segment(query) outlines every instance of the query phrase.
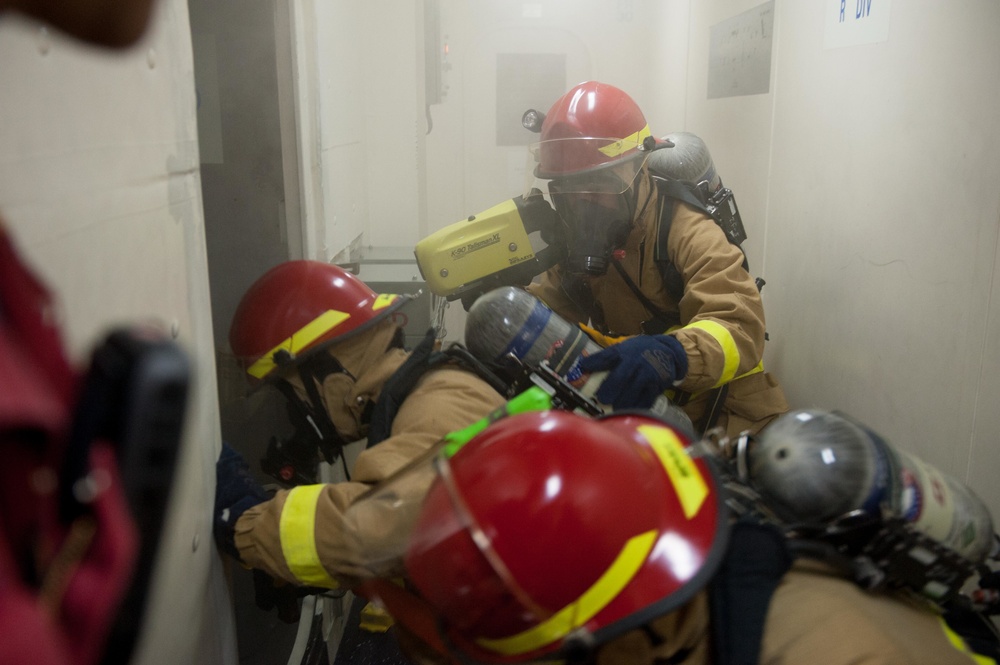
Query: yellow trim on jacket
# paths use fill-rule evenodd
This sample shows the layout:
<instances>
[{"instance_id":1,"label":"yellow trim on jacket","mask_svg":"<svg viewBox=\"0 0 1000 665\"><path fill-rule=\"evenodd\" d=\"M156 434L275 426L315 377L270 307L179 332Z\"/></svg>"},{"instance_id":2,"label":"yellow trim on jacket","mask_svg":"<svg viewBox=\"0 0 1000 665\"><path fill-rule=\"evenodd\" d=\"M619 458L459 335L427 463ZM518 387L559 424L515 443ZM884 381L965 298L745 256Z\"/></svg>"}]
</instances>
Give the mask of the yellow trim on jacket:
<instances>
[{"instance_id":1,"label":"yellow trim on jacket","mask_svg":"<svg viewBox=\"0 0 1000 665\"><path fill-rule=\"evenodd\" d=\"M292 489L287 496L281 514L279 526L279 535L283 554L291 574L303 584L328 588L336 588L340 585L331 577L323 567L316 547L315 536L317 503L325 486L321 484L299 486Z\"/></svg>"}]
</instances>

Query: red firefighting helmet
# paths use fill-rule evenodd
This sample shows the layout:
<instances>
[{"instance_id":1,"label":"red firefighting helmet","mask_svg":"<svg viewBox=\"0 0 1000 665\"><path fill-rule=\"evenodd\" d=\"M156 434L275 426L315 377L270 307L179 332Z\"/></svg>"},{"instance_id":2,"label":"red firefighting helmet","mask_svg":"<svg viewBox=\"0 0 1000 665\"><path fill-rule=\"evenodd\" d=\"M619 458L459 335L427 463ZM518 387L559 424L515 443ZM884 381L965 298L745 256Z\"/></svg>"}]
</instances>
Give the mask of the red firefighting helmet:
<instances>
[{"instance_id":1,"label":"red firefighting helmet","mask_svg":"<svg viewBox=\"0 0 1000 665\"><path fill-rule=\"evenodd\" d=\"M357 277L339 267L319 261L297 260L280 264L263 275L250 287L241 300L232 321L229 336L230 346L248 373L256 379L265 379L281 365L301 360L308 353L368 329L410 301L414 296L376 293Z\"/></svg>"},{"instance_id":2,"label":"red firefighting helmet","mask_svg":"<svg viewBox=\"0 0 1000 665\"><path fill-rule=\"evenodd\" d=\"M438 474L423 504L405 556L405 567L412 584L443 621L444 641L472 659L485 662L512 662L559 657L592 647L681 607L711 578L720 562L727 538L725 510L715 474L705 459L688 456L689 442L675 430L650 415L623 414L596 420L560 410L511 415L486 429L451 458L438 457Z\"/></svg>"},{"instance_id":3,"label":"red firefighting helmet","mask_svg":"<svg viewBox=\"0 0 1000 665\"><path fill-rule=\"evenodd\" d=\"M540 140L536 148L538 164L535 174L541 178L559 178L583 173L628 161L641 156L645 140L652 135L642 112L634 101L624 91L610 85L589 80L574 87L555 102L543 119L540 134Z\"/></svg>"}]
</instances>

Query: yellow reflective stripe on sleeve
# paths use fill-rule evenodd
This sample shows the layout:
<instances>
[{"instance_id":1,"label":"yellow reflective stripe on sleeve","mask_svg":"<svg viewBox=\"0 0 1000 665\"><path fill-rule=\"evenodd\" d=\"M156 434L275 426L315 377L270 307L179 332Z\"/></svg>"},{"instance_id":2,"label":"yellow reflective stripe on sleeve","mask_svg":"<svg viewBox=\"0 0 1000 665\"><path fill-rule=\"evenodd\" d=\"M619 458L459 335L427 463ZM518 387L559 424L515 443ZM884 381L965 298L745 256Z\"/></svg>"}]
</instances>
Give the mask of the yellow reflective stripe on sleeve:
<instances>
[{"instance_id":1,"label":"yellow reflective stripe on sleeve","mask_svg":"<svg viewBox=\"0 0 1000 665\"><path fill-rule=\"evenodd\" d=\"M652 530L633 537L627 542L615 560L599 580L573 603L567 606L545 621L531 629L509 637L496 639L477 639L477 644L494 652L506 655L516 655L529 652L559 640L588 621L610 603L633 578L647 558L656 540L657 532Z\"/></svg>"},{"instance_id":2,"label":"yellow reflective stripe on sleeve","mask_svg":"<svg viewBox=\"0 0 1000 665\"><path fill-rule=\"evenodd\" d=\"M637 429L648 441L665 469L677 495L685 516L689 520L697 514L708 495L708 486L694 462L684 449L684 445L674 432L667 427L640 425Z\"/></svg>"},{"instance_id":3,"label":"yellow reflective stripe on sleeve","mask_svg":"<svg viewBox=\"0 0 1000 665\"><path fill-rule=\"evenodd\" d=\"M720 386L730 381L735 377L740 361L740 355L735 342L730 331L720 323L709 320L698 320L685 325L681 330L694 329L702 330L710 335L721 347L724 357L724 366L722 374L714 387Z\"/></svg>"},{"instance_id":4,"label":"yellow reflective stripe on sleeve","mask_svg":"<svg viewBox=\"0 0 1000 665\"><path fill-rule=\"evenodd\" d=\"M379 294L372 305L372 311L378 311L392 304L399 296L395 294Z\"/></svg>"},{"instance_id":5,"label":"yellow reflective stripe on sleeve","mask_svg":"<svg viewBox=\"0 0 1000 665\"><path fill-rule=\"evenodd\" d=\"M290 571L295 578L304 584L329 588L336 588L340 585L329 575L320 563L315 541L315 524L318 499L324 487L323 484L298 486L292 489L287 496L282 511L279 524L279 536L283 554Z\"/></svg>"},{"instance_id":6,"label":"yellow reflective stripe on sleeve","mask_svg":"<svg viewBox=\"0 0 1000 665\"><path fill-rule=\"evenodd\" d=\"M247 373L256 378L262 378L268 374L275 368L274 355L280 351L285 349L293 358L303 349L320 337L350 318L350 313L333 310L328 310L305 325L288 338L284 340L264 355L248 368Z\"/></svg>"},{"instance_id":7,"label":"yellow reflective stripe on sleeve","mask_svg":"<svg viewBox=\"0 0 1000 665\"><path fill-rule=\"evenodd\" d=\"M644 128L628 136L603 147L598 150L609 157L616 157L641 146L645 137L652 136L648 124Z\"/></svg>"},{"instance_id":8,"label":"yellow reflective stripe on sleeve","mask_svg":"<svg viewBox=\"0 0 1000 665\"><path fill-rule=\"evenodd\" d=\"M944 632L946 637L953 648L967 655L972 661L978 665L996 665L997 661L984 655L978 654L969 649L964 640L948 626L944 619L938 617L939 622Z\"/></svg>"}]
</instances>

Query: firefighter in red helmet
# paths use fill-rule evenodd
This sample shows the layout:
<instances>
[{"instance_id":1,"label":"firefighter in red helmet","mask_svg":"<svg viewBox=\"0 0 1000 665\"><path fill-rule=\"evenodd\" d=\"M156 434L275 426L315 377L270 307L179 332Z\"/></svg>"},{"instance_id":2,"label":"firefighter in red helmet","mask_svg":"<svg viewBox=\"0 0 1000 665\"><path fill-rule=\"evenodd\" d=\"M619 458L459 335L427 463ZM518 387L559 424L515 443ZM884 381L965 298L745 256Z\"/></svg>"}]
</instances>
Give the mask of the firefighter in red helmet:
<instances>
[{"instance_id":1,"label":"firefighter in red helmet","mask_svg":"<svg viewBox=\"0 0 1000 665\"><path fill-rule=\"evenodd\" d=\"M222 549L255 570L311 590L354 586L358 581L389 572L362 547L390 537L399 528L400 514L390 510L360 522L347 520L343 512L353 499L431 447L446 433L471 423L504 403L499 393L477 374L455 363L453 357L439 350L432 330L412 352L403 349L404 331L394 315L411 300L412 296L376 293L362 281L342 268L318 261L288 261L269 270L248 289L237 308L230 328L229 343L253 383L279 388L289 407L304 416L304 436L316 439L313 448L340 450L347 443L367 439L346 482L320 484L305 482L267 497L251 476L246 461L226 444L216 467L215 536ZM358 628L365 600L358 596L353 602L344 639L338 647L338 659L349 661L363 653L377 653L386 664L403 662L394 638L395 632L375 633Z\"/></svg>"},{"instance_id":2,"label":"firefighter in red helmet","mask_svg":"<svg viewBox=\"0 0 1000 665\"><path fill-rule=\"evenodd\" d=\"M688 441L673 428L650 415L614 415L598 421L566 412L546 411L511 416L487 429L451 458L443 455L437 459L438 479L426 497L405 555L405 568L414 588L442 616L446 639L475 660L511 662L581 656L615 637L683 606L701 590L719 565L727 538L725 509L714 473L706 460L687 455Z\"/></svg>"},{"instance_id":3,"label":"firefighter in red helmet","mask_svg":"<svg viewBox=\"0 0 1000 665\"><path fill-rule=\"evenodd\" d=\"M253 383L266 383L280 388L289 404L302 412L322 447L368 439L345 483L301 484L268 498L253 479L243 458L226 444L217 466L215 533L220 546L248 566L296 585L327 588L346 587L385 571L363 553L359 544L390 535L397 527L395 513L386 513L363 523L348 523L343 513L352 500L431 447L447 433L472 423L504 403L500 394L476 373L455 363L451 356L439 350L432 330L413 351L404 350L402 326L393 315L412 299L409 295L377 294L356 276L334 265L301 259L280 264L261 276L247 291L238 306L230 330L230 345ZM398 661L391 638L376 648Z\"/></svg>"},{"instance_id":4,"label":"firefighter in red helmet","mask_svg":"<svg viewBox=\"0 0 1000 665\"><path fill-rule=\"evenodd\" d=\"M696 188L683 188L677 178L653 169L657 152L673 150L671 141L655 139L639 107L624 91L607 84L591 81L577 85L560 98L544 116L526 114L525 126L541 133L532 148L534 185L548 195L562 222L547 240L565 248L565 259L527 288L567 320L589 324L609 348L586 359L584 371L611 370L597 398L616 407L648 406L656 396L668 390L702 431L718 424L733 436L746 429L754 433L789 408L777 379L763 370L764 313L758 286L749 272L742 250L712 218L706 197Z\"/></svg>"},{"instance_id":5,"label":"firefighter in red helmet","mask_svg":"<svg viewBox=\"0 0 1000 665\"><path fill-rule=\"evenodd\" d=\"M336 266L316 261L301 260L282 263L261 276L248 290L237 307L230 330L230 345L254 381L283 382L289 386L322 436L343 444L367 438L366 448L359 456L349 482L321 485L301 485L248 508L241 477L221 466L216 511L220 523L217 534L244 563L296 584L331 587L366 576L363 562L346 557L347 543L364 535L347 530L341 512L352 499L437 442L443 435L475 421L503 403L502 397L478 375L435 355L433 333L411 352L404 350L402 328L392 315L410 300L410 296L375 293L356 276Z\"/></svg>"},{"instance_id":6,"label":"firefighter in red helmet","mask_svg":"<svg viewBox=\"0 0 1000 665\"><path fill-rule=\"evenodd\" d=\"M596 420L568 412L539 411L502 418L463 445L444 445L431 460L420 460L355 502L346 512L353 522L388 504L411 516L409 537L397 541L396 557L404 563L406 586L380 580L366 585L366 592L382 601L421 643L411 642L410 657L417 663L489 663L560 662L620 665L757 663L843 665L860 662L926 664L995 662L974 652L934 611L899 594L867 592L820 562L792 561L779 530L733 519L727 508L728 494L712 459L671 426L646 413L614 414ZM430 490L418 497L406 489L431 477Z\"/></svg>"}]
</instances>

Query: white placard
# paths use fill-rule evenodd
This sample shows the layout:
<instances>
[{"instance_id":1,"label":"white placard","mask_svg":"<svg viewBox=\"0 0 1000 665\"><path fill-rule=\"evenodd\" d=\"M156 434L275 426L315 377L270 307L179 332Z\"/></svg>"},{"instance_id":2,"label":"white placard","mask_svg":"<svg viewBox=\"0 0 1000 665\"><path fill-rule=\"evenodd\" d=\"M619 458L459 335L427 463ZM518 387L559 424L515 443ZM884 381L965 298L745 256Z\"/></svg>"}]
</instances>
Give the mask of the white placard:
<instances>
[{"instance_id":1,"label":"white placard","mask_svg":"<svg viewBox=\"0 0 1000 665\"><path fill-rule=\"evenodd\" d=\"M829 49L875 43L887 41L889 32L891 0L827 0L825 11L825 25L824 48Z\"/></svg>"},{"instance_id":2,"label":"white placard","mask_svg":"<svg viewBox=\"0 0 1000 665\"><path fill-rule=\"evenodd\" d=\"M774 0L769 1L710 27L708 83L707 97L711 99L765 93L769 92L774 14Z\"/></svg>"}]
</instances>

